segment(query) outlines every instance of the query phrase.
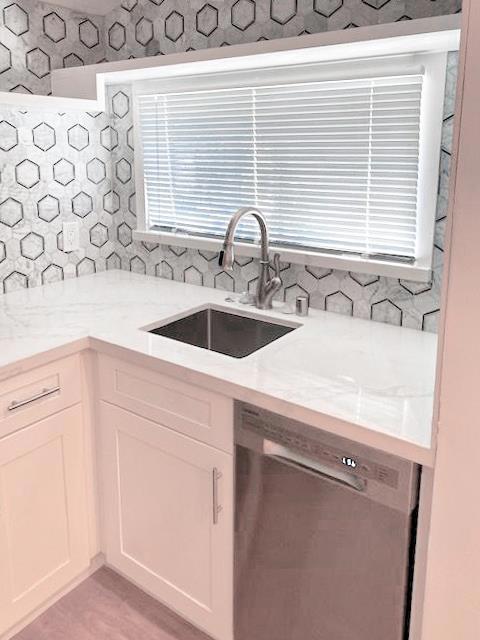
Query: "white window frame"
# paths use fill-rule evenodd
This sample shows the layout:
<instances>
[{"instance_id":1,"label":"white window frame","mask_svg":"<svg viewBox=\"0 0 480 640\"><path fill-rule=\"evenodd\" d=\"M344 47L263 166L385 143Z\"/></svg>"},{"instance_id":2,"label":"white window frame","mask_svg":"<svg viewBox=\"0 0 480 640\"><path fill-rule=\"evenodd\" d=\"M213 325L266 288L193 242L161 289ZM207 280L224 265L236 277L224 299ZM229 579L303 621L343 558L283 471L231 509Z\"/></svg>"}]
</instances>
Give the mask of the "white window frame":
<instances>
[{"instance_id":1,"label":"white window frame","mask_svg":"<svg viewBox=\"0 0 480 640\"><path fill-rule=\"evenodd\" d=\"M293 263L365 273L425 282L431 280L438 187L446 77L447 51L431 53L416 53L364 58L353 58L348 61L329 61L321 63L322 75L326 79L340 79L370 75L399 75L423 68L425 73L420 122L421 134L420 138L418 208L420 213L417 234L417 259L412 264L353 255L349 253L337 254L298 248L271 247L280 253L282 261ZM199 89L224 86L231 83L231 72L226 58L224 71L220 71L205 78L206 65L198 63L198 73L167 77L161 80L140 81L133 84L133 103L135 158L137 229L133 232L136 240L217 252L221 249L222 239L193 236L150 229L148 225L145 203L142 142L140 137L139 112L137 105L137 96L175 90ZM304 65L297 61L295 65L282 66L282 80L287 83L289 73L298 81L300 71L304 79L318 78L320 63L311 63ZM259 257L259 246L238 241L235 248L239 255ZM240 82L251 85L253 68L248 71L237 70L233 72ZM254 75L258 84L262 84L262 67L254 67Z\"/></svg>"}]
</instances>

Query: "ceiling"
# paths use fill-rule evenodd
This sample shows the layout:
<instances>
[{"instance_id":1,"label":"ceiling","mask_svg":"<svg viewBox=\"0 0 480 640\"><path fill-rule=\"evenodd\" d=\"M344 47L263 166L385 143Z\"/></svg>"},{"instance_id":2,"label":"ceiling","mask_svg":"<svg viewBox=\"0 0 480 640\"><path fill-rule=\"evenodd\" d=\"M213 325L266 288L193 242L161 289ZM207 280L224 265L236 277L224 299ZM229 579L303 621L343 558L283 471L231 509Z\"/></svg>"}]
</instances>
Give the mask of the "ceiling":
<instances>
[{"instance_id":1,"label":"ceiling","mask_svg":"<svg viewBox=\"0 0 480 640\"><path fill-rule=\"evenodd\" d=\"M99 15L105 15L114 8L120 5L121 0L48 0L48 3L76 10L76 11Z\"/></svg>"}]
</instances>

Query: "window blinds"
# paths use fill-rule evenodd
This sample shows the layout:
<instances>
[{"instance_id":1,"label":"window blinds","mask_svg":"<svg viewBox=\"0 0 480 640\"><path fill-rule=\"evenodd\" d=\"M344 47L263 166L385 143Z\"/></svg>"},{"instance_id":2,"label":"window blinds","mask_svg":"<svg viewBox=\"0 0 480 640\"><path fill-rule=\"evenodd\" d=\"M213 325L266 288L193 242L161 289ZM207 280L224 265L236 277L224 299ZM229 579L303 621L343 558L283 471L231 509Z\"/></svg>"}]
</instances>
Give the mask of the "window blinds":
<instances>
[{"instance_id":1,"label":"window blinds","mask_svg":"<svg viewBox=\"0 0 480 640\"><path fill-rule=\"evenodd\" d=\"M143 155L146 211L150 228L177 233L215 237L224 235L230 217L239 207L250 205L260 208L267 215L272 244L317 250L414 260L416 252L420 121L423 75L412 75L187 91L138 96L138 114ZM239 228L238 237L247 241L256 239L257 226L247 218Z\"/></svg>"}]
</instances>

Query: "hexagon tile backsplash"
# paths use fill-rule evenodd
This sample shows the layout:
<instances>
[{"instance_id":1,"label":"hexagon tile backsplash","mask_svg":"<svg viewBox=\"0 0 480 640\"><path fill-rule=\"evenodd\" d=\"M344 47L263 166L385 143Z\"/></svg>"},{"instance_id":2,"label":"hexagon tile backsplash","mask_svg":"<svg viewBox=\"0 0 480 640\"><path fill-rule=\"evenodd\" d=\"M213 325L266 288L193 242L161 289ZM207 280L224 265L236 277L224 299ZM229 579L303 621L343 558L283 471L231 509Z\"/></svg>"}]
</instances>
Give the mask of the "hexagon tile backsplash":
<instances>
[{"instance_id":1,"label":"hexagon tile backsplash","mask_svg":"<svg viewBox=\"0 0 480 640\"><path fill-rule=\"evenodd\" d=\"M110 129L108 116L104 114L71 113L57 114L11 110L1 112L0 133L0 260L0 275L4 293L25 286L32 286L105 268L108 257L115 250L114 235L114 222L108 208L111 187L109 178L110 146ZM62 223L67 220L76 220L80 223L81 250L69 253L63 252Z\"/></svg>"},{"instance_id":2,"label":"hexagon tile backsplash","mask_svg":"<svg viewBox=\"0 0 480 640\"><path fill-rule=\"evenodd\" d=\"M418 283L372 275L284 264L282 272L283 287L277 298L292 302L299 293L309 295L312 307L421 330L436 331L439 317L440 290L443 267L443 246L450 167L451 140L456 82L457 54L451 53L448 62L448 75L444 111L444 123L434 255L434 268L431 283ZM133 167L134 157L131 104L129 86L110 87L110 111L118 142L112 150L112 187L119 210L114 216L116 221L118 263L124 269L196 284L240 292L254 288L258 270L258 261L251 259L237 258L233 274L225 273L218 265L218 255L211 253L176 247L167 247L132 241L132 232L135 227L135 203Z\"/></svg>"},{"instance_id":3,"label":"hexagon tile backsplash","mask_svg":"<svg viewBox=\"0 0 480 640\"><path fill-rule=\"evenodd\" d=\"M50 94L50 70L96 63L105 59L105 42L104 19L99 17L76 13L64 8L33 0L0 0L0 89L24 93Z\"/></svg>"},{"instance_id":4,"label":"hexagon tile backsplash","mask_svg":"<svg viewBox=\"0 0 480 640\"><path fill-rule=\"evenodd\" d=\"M106 43L106 55L109 60L170 53L192 49L199 49L334 30L454 13L461 10L461 0L208 0L122 0L120 7L109 14L105 20Z\"/></svg>"},{"instance_id":5,"label":"hexagon tile backsplash","mask_svg":"<svg viewBox=\"0 0 480 640\"><path fill-rule=\"evenodd\" d=\"M111 268L121 268L238 292L253 286L257 271L256 261L239 258L232 277L217 267L216 254L133 242L131 233L135 225L134 158L130 92L128 87L111 87L109 114L51 112L0 108L0 293ZM0 90L49 94L51 69L135 56L152 55L394 21L458 12L461 8L461 0L183 0L122 0L120 7L102 19L33 0L0 0ZM435 254L435 269L432 282L424 285L374 276L283 264L284 287L280 295L288 300L306 290L314 307L434 332L437 324L447 195L457 56L452 55L449 61ZM68 253L63 251L62 222L75 219L80 225L80 250Z\"/></svg>"}]
</instances>

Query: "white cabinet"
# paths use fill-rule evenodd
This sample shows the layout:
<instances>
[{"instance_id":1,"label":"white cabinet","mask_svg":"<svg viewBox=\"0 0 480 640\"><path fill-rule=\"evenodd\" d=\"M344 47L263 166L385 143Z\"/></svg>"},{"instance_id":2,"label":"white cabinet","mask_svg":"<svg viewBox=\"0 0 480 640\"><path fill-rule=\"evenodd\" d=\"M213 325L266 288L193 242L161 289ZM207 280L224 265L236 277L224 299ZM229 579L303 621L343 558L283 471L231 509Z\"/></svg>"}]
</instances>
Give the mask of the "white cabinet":
<instances>
[{"instance_id":1,"label":"white cabinet","mask_svg":"<svg viewBox=\"0 0 480 640\"><path fill-rule=\"evenodd\" d=\"M120 408L102 402L100 411L101 465L102 470L104 531L107 563L211 635L222 640L232 639L233 583L233 456Z\"/></svg>"},{"instance_id":2,"label":"white cabinet","mask_svg":"<svg viewBox=\"0 0 480 640\"><path fill-rule=\"evenodd\" d=\"M82 408L77 405L35 423L0 440L0 634L32 612L89 566L89 545Z\"/></svg>"},{"instance_id":3,"label":"white cabinet","mask_svg":"<svg viewBox=\"0 0 480 640\"><path fill-rule=\"evenodd\" d=\"M0 392L0 638L18 629L90 568L90 561L100 549L97 534L97 514L102 519L101 546L108 563L185 618L220 640L232 640L233 630L233 400L187 382L116 359L99 357L97 395L88 400L90 363L77 354L4 379ZM90 406L99 398L98 413Z\"/></svg>"}]
</instances>

